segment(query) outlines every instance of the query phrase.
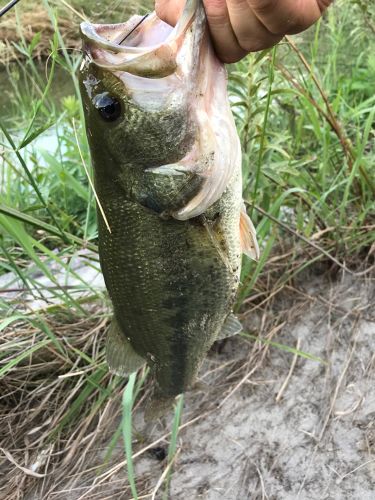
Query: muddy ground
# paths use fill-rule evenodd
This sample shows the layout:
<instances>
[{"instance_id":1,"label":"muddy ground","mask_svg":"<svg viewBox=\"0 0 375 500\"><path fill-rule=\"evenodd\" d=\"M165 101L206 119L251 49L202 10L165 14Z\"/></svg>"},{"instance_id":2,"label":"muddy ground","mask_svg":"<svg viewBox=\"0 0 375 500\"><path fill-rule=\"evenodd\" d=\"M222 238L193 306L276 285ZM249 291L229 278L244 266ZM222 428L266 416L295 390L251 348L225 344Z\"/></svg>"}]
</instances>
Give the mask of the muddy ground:
<instances>
[{"instance_id":1,"label":"muddy ground","mask_svg":"<svg viewBox=\"0 0 375 500\"><path fill-rule=\"evenodd\" d=\"M210 500L277 499L347 499L369 500L375 498L375 313L375 295L374 280L362 277L342 276L333 280L326 275L309 275L277 295L271 306L253 311L249 317L243 319L249 331L256 330L276 342L294 347L322 359L325 363L303 358L275 347L240 338L233 338L223 341L212 350L202 370L201 380L208 384L207 390L187 394L183 420L184 426L178 437L178 454L172 479L170 496L171 500L200 499ZM165 467L165 461L161 460L167 441L162 438L170 429L170 418L151 424L143 423L143 402L135 415L134 450L142 452L135 462L139 493L147 498L162 498L160 491L151 496ZM86 474L83 483L60 489L59 499L129 499L133 496L124 488L123 447L119 442L114 455L112 466L99 474ZM87 468L101 463L107 442L97 443L97 450L87 464Z\"/></svg>"}]
</instances>

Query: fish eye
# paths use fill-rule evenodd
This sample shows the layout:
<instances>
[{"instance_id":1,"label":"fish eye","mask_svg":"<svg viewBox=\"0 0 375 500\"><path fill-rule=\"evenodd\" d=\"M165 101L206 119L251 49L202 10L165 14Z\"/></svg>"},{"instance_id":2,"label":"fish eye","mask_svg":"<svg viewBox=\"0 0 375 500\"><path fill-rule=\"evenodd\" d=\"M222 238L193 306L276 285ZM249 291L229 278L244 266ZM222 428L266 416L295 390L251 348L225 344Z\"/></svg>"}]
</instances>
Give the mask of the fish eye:
<instances>
[{"instance_id":1,"label":"fish eye","mask_svg":"<svg viewBox=\"0 0 375 500\"><path fill-rule=\"evenodd\" d=\"M120 117L121 113L121 104L116 98L109 95L107 92L100 94L96 95L93 100L93 104L98 111L103 120L110 122L114 122Z\"/></svg>"}]
</instances>

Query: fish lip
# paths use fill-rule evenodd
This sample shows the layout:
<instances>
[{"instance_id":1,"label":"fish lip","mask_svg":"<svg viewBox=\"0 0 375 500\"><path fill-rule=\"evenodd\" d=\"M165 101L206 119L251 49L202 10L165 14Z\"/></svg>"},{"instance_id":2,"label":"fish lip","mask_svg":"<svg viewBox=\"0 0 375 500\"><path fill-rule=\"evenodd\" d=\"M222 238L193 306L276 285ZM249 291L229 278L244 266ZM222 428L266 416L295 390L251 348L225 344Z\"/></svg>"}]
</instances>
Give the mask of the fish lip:
<instances>
[{"instance_id":1,"label":"fish lip","mask_svg":"<svg viewBox=\"0 0 375 500\"><path fill-rule=\"evenodd\" d=\"M178 50L182 43L184 36L194 20L200 0L187 0L182 14L174 29L164 22L153 12L142 21L142 16L134 16L124 23L114 24L94 24L87 22L81 23L80 30L83 41L83 50L88 60L100 67L114 71L121 71L138 74L139 69L142 73L142 64L146 59L149 67L144 74L138 76L148 76L152 78L167 76L177 70L175 61ZM129 41L134 40L140 35L139 45L122 44L127 33L132 35ZM160 39L157 37L156 31L160 31ZM156 66L151 60L159 60ZM165 64L161 63L164 58Z\"/></svg>"},{"instance_id":2,"label":"fish lip","mask_svg":"<svg viewBox=\"0 0 375 500\"><path fill-rule=\"evenodd\" d=\"M148 46L140 47L136 47L115 43L112 42L99 34L100 31L113 30L122 26L125 28L133 18L138 18L139 21L142 21L142 16L134 16L125 22L116 24L96 24L88 22L82 22L80 25L81 36L85 42L96 44L100 47L117 52L140 52L146 49L153 49L161 43ZM179 37L190 25L196 13L200 0L186 0L185 6L181 15L181 16L176 25L171 31L167 39L162 42L163 43L170 39ZM147 16L147 23L157 21L165 25L169 26L157 16L156 12L153 12ZM130 28L130 30L138 28L138 23L135 21L135 25ZM139 22L139 26L144 23L143 22Z\"/></svg>"},{"instance_id":3,"label":"fish lip","mask_svg":"<svg viewBox=\"0 0 375 500\"><path fill-rule=\"evenodd\" d=\"M136 47L113 42L104 36L107 33L116 30L120 30L122 27L129 30L128 22L126 22L115 24L95 24L87 22L82 22L80 25L80 33L85 45L85 51L87 52L92 48L100 48L116 53L143 53L145 49L152 50L159 44L152 45L145 47ZM155 18L156 14L152 13L149 17ZM102 30L103 34L99 34Z\"/></svg>"}]
</instances>

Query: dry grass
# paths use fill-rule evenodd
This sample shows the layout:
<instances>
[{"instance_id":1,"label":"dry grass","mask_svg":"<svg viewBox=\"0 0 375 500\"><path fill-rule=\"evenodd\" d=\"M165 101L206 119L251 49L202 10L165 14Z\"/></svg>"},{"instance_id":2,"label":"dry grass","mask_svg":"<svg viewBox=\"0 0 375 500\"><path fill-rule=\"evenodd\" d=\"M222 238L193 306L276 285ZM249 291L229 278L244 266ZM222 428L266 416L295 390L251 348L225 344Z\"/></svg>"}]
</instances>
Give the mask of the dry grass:
<instances>
[{"instance_id":1,"label":"dry grass","mask_svg":"<svg viewBox=\"0 0 375 500\"><path fill-rule=\"evenodd\" d=\"M97 310L91 319L73 321L64 313L46 319L56 341L46 341L45 336L39 329L24 323L13 324L3 332L0 349L2 369L20 354L40 345L39 349L9 370L0 380L0 434L5 437L2 441L3 453L7 454L1 492L8 499L19 498L27 491L31 491L44 475L43 483L47 485L52 474L57 484L61 473L65 473L67 464L74 458L76 466L80 467L82 458L90 447L90 436L93 430L98 431L103 409L100 403L109 387L116 388L119 384L108 373L103 362L103 334L107 321Z\"/></svg>"}]
</instances>

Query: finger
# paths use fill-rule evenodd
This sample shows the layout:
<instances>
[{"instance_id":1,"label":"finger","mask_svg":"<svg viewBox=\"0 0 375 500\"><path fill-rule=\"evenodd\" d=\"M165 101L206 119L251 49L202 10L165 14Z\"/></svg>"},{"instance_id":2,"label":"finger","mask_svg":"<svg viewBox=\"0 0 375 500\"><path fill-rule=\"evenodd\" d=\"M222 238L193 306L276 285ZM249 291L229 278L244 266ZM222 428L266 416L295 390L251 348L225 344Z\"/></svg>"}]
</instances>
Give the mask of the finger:
<instances>
[{"instance_id":1,"label":"finger","mask_svg":"<svg viewBox=\"0 0 375 500\"><path fill-rule=\"evenodd\" d=\"M227 5L230 21L237 40L240 46L247 52L262 50L271 47L280 41L282 36L271 33L259 20L251 10L246 0L227 0Z\"/></svg>"},{"instance_id":2,"label":"finger","mask_svg":"<svg viewBox=\"0 0 375 500\"><path fill-rule=\"evenodd\" d=\"M203 0L204 4L211 36L217 55L223 62L228 63L234 62L244 57L248 53L240 46L232 28L226 3L226 0Z\"/></svg>"},{"instance_id":3,"label":"finger","mask_svg":"<svg viewBox=\"0 0 375 500\"><path fill-rule=\"evenodd\" d=\"M155 11L158 17L164 21L174 27L180 17L185 4L185 0L155 0Z\"/></svg>"},{"instance_id":4,"label":"finger","mask_svg":"<svg viewBox=\"0 0 375 500\"><path fill-rule=\"evenodd\" d=\"M316 22L320 17L322 13L332 2L331 0L247 0L248 5L259 20L271 33L281 35L298 33L304 30Z\"/></svg>"}]
</instances>

